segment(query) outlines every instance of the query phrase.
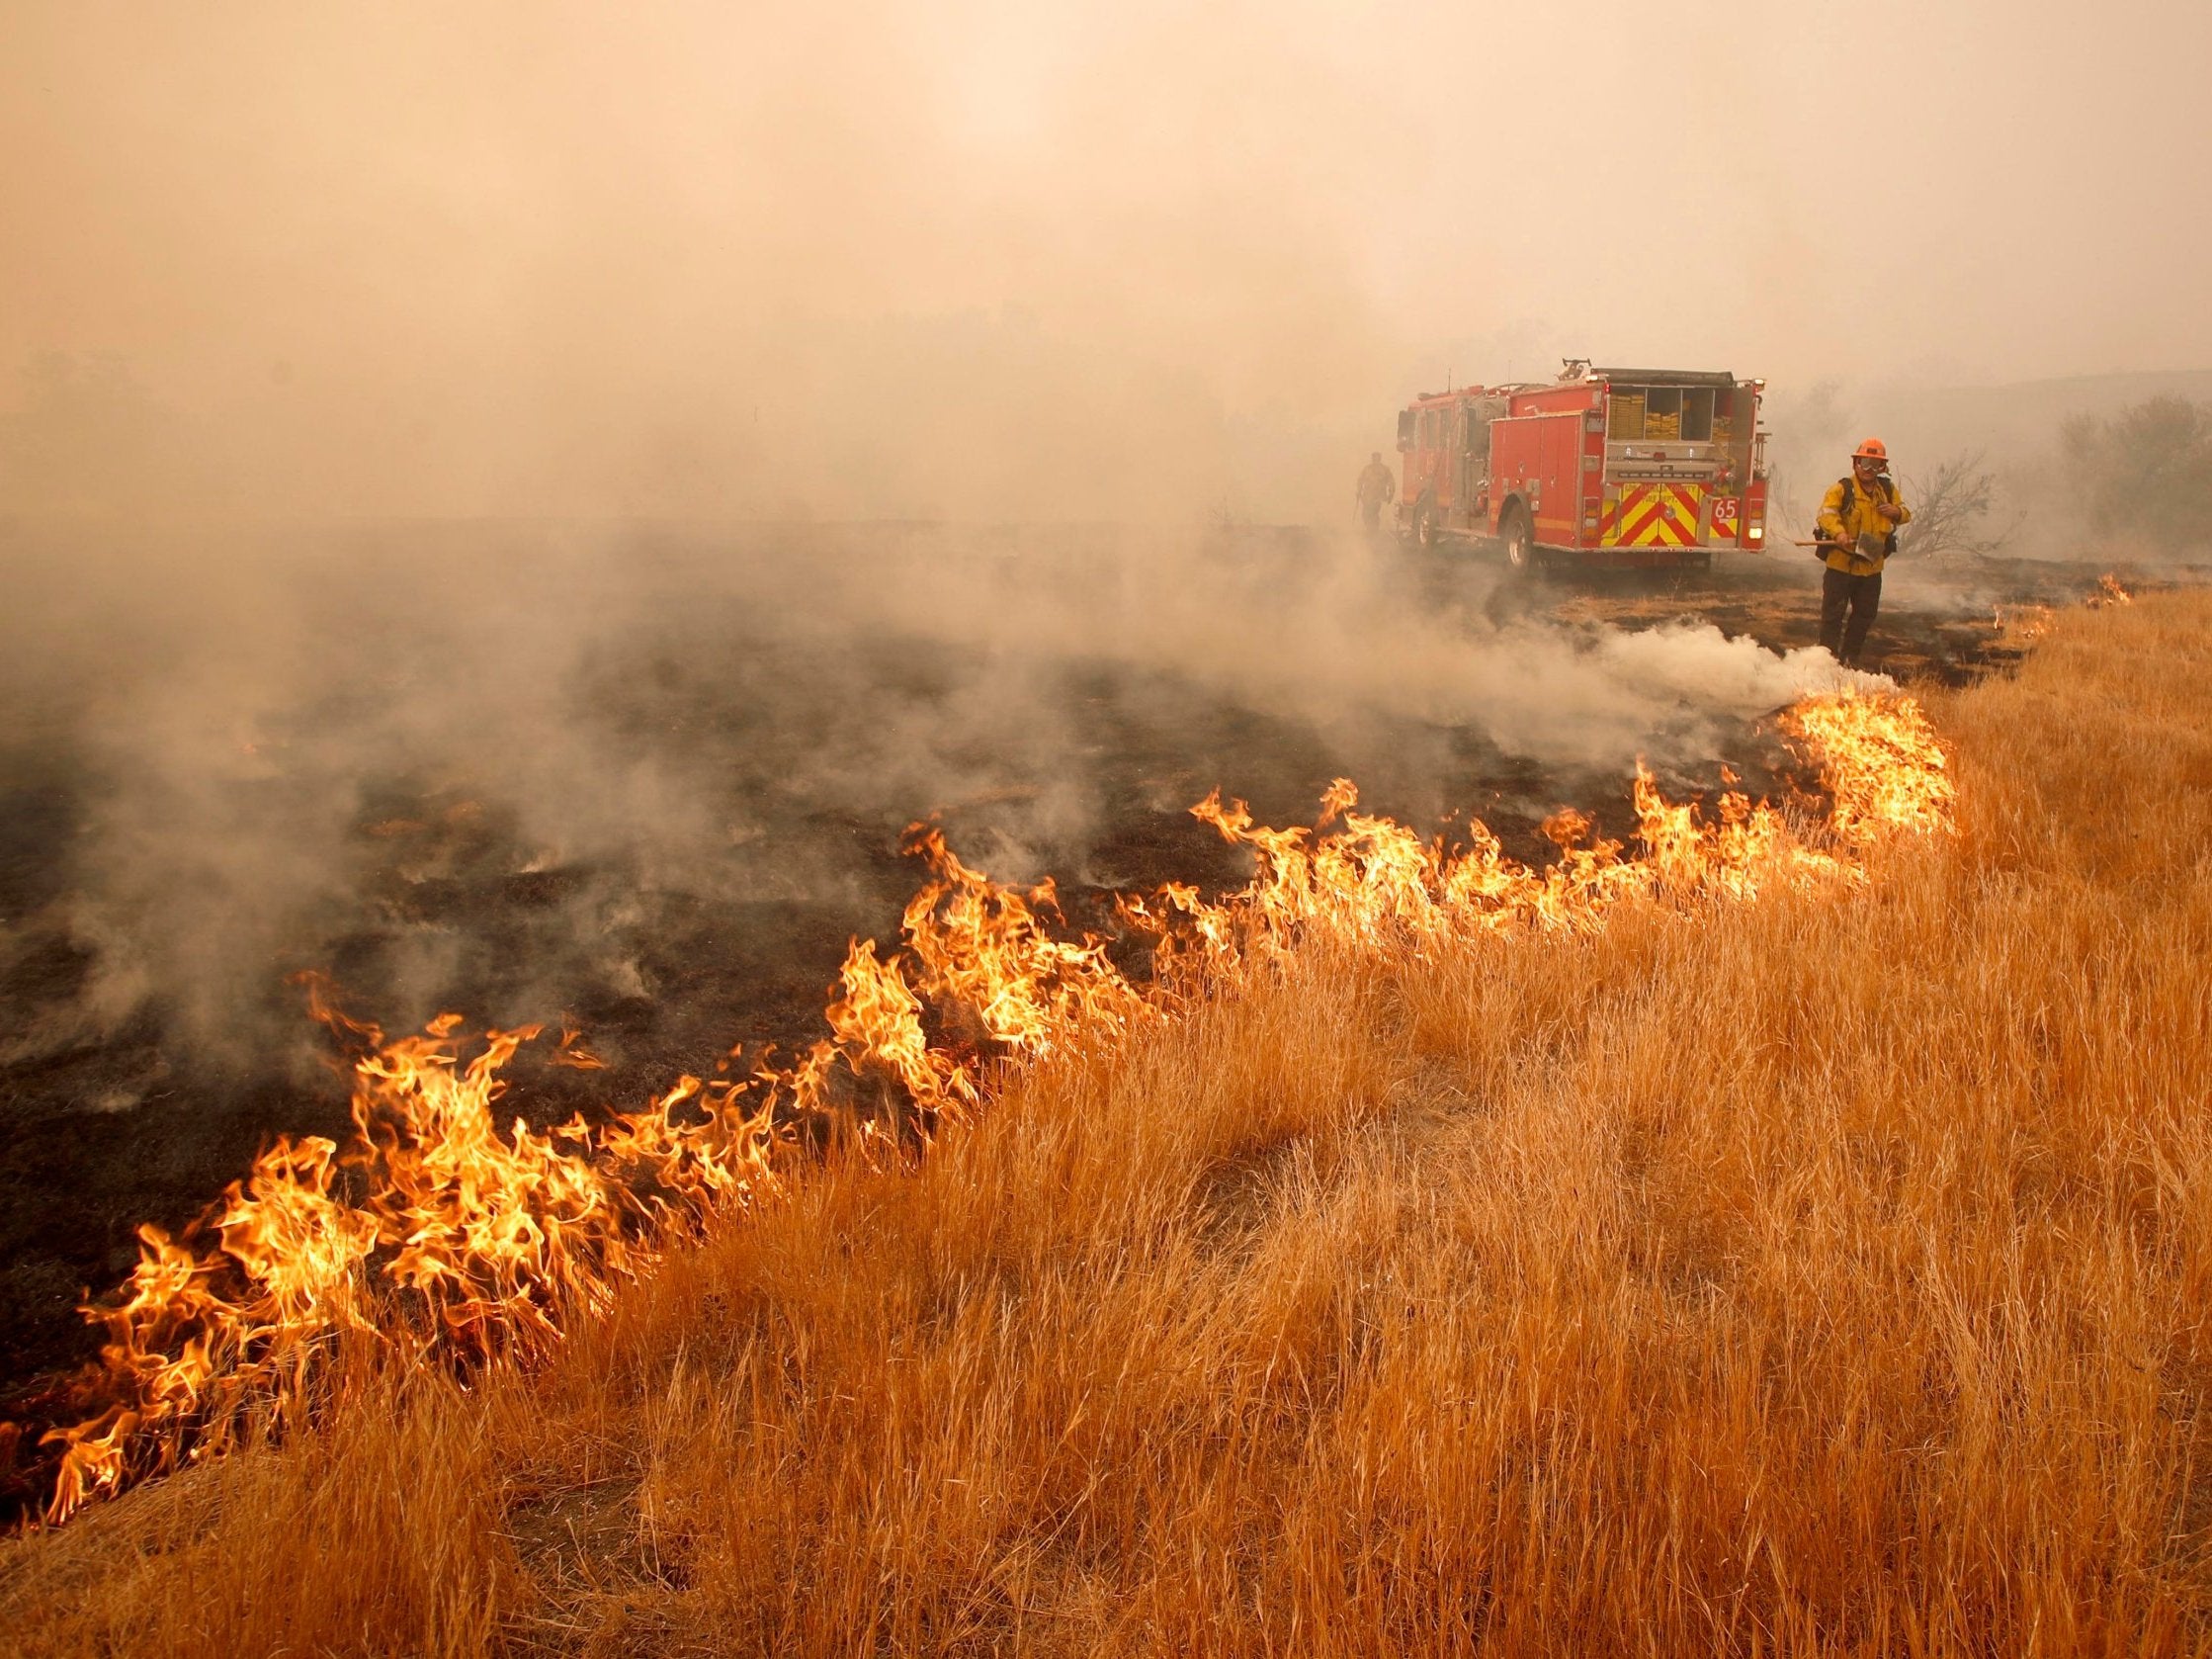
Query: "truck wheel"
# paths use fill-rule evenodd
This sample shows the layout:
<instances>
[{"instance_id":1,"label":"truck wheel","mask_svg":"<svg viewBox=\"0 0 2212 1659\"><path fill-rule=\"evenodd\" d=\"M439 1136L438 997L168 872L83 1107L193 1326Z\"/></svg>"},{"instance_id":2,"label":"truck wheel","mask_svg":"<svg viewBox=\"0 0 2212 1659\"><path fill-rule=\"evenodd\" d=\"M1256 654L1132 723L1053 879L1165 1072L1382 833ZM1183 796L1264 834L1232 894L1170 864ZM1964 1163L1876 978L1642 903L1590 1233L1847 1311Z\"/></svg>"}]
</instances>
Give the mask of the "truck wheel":
<instances>
[{"instance_id":1,"label":"truck wheel","mask_svg":"<svg viewBox=\"0 0 2212 1659\"><path fill-rule=\"evenodd\" d=\"M1501 531L1501 539L1507 565L1515 573L1526 573L1533 568L1536 557L1531 526L1525 510L1517 507L1509 509Z\"/></svg>"},{"instance_id":2,"label":"truck wheel","mask_svg":"<svg viewBox=\"0 0 2212 1659\"><path fill-rule=\"evenodd\" d=\"M1415 544L1424 551L1433 551L1437 545L1438 531L1433 503L1424 500L1416 507L1413 518L1412 533Z\"/></svg>"}]
</instances>

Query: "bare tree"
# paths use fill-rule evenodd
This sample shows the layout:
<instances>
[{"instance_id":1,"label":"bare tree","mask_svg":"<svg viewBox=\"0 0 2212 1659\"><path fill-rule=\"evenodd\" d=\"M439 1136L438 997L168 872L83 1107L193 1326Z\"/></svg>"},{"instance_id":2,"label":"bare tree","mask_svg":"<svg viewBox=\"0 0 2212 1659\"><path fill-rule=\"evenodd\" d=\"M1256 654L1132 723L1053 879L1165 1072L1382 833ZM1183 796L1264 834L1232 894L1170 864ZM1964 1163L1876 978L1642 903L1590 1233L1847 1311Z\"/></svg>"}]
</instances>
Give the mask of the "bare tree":
<instances>
[{"instance_id":1,"label":"bare tree","mask_svg":"<svg viewBox=\"0 0 2212 1659\"><path fill-rule=\"evenodd\" d=\"M1899 534L1899 551L1925 557L1948 553L1986 555L2000 546L2016 525L2016 518L1992 530L1991 523L1997 491L1997 476L1985 468L1983 451L1956 454L1937 464L1923 479L1903 479L1903 495L1914 516Z\"/></svg>"}]
</instances>

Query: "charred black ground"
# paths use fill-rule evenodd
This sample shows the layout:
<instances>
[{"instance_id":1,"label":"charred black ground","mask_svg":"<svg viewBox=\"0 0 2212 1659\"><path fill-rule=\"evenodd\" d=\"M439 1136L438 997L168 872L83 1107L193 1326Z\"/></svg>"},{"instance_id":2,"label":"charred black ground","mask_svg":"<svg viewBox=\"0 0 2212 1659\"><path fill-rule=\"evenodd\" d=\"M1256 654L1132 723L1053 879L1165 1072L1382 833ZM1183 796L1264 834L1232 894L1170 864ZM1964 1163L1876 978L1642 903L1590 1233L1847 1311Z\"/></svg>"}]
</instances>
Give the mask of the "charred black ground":
<instances>
[{"instance_id":1,"label":"charred black ground","mask_svg":"<svg viewBox=\"0 0 2212 1659\"><path fill-rule=\"evenodd\" d=\"M129 909L87 910L93 846L149 762L106 742L95 718L117 677L159 675L162 648L124 630L115 653L62 652L52 674L19 665L0 778L0 1408L96 1346L74 1308L128 1270L138 1223L184 1224L277 1132L344 1134L347 1085L291 976L327 973L348 1010L399 1030L446 1006L479 1021L572 1023L608 1065L594 1074L524 1064L511 1104L537 1121L642 1100L740 1042L804 1044L819 1033L825 991L853 934L889 940L922 872L897 849L905 826L934 814L962 855L997 877L1059 876L1072 917L1090 918L1106 891L1189 879L1215 890L1243 878L1241 858L1186 810L1214 787L1248 799L1266 823L1308 822L1331 777L1355 777L1367 806L1447 835L1472 812L1532 862L1551 855L1541 820L1573 804L1618 834L1631 823L1625 770L1543 761L1467 725L1360 710L1324 726L1200 675L1111 650L1009 649L940 626L826 623L804 589L692 580L717 547L700 533L633 532L618 540L627 603L566 631L538 704L558 733L487 723L476 769L467 742L415 746L394 707L433 694L457 639L502 637L501 605L446 593L439 570L458 556L505 562L514 593L541 602L564 577L536 568L528 532L383 532L335 535L329 560L292 577L298 620L329 666L297 704L263 712L249 775L210 783L243 832L339 800L335 843L253 962L209 962L245 989L216 1037L158 973L135 999L114 990ZM1778 649L1813 644L1818 570L1809 561L1737 561L1709 573L1504 581L1484 554L1391 554L1387 573L1423 607L1480 628L1536 621L1573 633L1701 619ZM1876 637L1882 669L1955 684L2001 659L1992 602L2068 599L2094 587L2098 567L1983 563L1933 578L1896 579ZM1697 763L1664 769L1670 793L1711 788L1726 762L1757 793L1787 793L1792 761L1769 733L1749 723ZM549 845L544 803L517 799L535 741L578 757L552 782L599 832ZM1253 530L1217 537L1212 553L1295 584L1322 553L1309 536ZM872 536L791 531L802 558L868 559ZM688 818L677 834L661 819L672 778ZM527 650L500 673L530 675Z\"/></svg>"}]
</instances>

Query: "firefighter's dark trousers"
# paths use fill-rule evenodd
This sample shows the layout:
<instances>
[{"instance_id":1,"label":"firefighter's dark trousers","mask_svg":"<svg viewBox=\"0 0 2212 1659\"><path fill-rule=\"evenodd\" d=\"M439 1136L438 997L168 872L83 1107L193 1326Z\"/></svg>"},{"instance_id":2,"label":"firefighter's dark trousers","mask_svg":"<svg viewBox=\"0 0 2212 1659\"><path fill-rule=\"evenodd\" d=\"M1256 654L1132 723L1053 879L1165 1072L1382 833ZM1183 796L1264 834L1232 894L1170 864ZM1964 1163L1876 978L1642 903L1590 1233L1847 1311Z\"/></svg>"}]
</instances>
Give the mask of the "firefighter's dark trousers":
<instances>
[{"instance_id":1,"label":"firefighter's dark trousers","mask_svg":"<svg viewBox=\"0 0 2212 1659\"><path fill-rule=\"evenodd\" d=\"M1881 571L1860 575L1828 567L1824 571L1820 643L1846 664L1856 665L1878 608L1882 582Z\"/></svg>"}]
</instances>

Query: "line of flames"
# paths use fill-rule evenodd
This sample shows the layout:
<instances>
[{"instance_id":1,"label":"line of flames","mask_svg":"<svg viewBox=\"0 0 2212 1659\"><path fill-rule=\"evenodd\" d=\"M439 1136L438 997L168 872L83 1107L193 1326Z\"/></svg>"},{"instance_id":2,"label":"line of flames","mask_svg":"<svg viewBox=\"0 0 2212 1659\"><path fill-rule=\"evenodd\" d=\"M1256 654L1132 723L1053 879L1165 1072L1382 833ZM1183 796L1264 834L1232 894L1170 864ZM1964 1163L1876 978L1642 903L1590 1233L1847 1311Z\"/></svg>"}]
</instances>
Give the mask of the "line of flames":
<instances>
[{"instance_id":1,"label":"line of flames","mask_svg":"<svg viewBox=\"0 0 2212 1659\"><path fill-rule=\"evenodd\" d=\"M1546 826L1562 854L1541 869L1512 860L1479 822L1457 849L1358 810L1348 781L1331 786L1315 827L1271 830L1216 793L1192 811L1255 859L1251 883L1215 903L1180 884L1117 901L1123 927L1152 943L1153 973L1141 983L1116 968L1101 937L1065 938L1053 886L1005 887L963 864L933 828L915 826L907 841L931 874L904 913L900 953L854 941L826 1015L831 1035L796 1058L737 1077L686 1078L641 1111L543 1130L497 1120L504 1067L540 1029L490 1030L465 1062L458 1014L391 1042L310 994L316 1015L359 1040L349 1145L318 1137L280 1138L182 1240L145 1226L139 1264L115 1299L84 1310L108 1335L101 1358L80 1382L85 1420L44 1436L59 1457L45 1517L52 1523L131 1480L224 1450L255 1427L295 1421L311 1408L328 1356L349 1334L458 1363L528 1354L681 1239L778 1189L792 1127L872 1091L898 1104L916 1146L939 1124L969 1118L985 1097L990 1057L1030 1058L1124 1031L1319 932L1382 949L1413 948L1456 931L1592 927L1622 902L1750 897L1776 883L1860 878L1864 848L1893 831L1947 831L1952 798L1942 751L1913 699L1844 695L1800 702L1781 724L1818 760L1831 809L1821 827L1729 792L1713 814L1669 802L1639 768L1637 854L1566 812ZM859 1139L886 1149L901 1144L875 1116L859 1115ZM554 1064L597 1066L569 1031L556 1042Z\"/></svg>"}]
</instances>

